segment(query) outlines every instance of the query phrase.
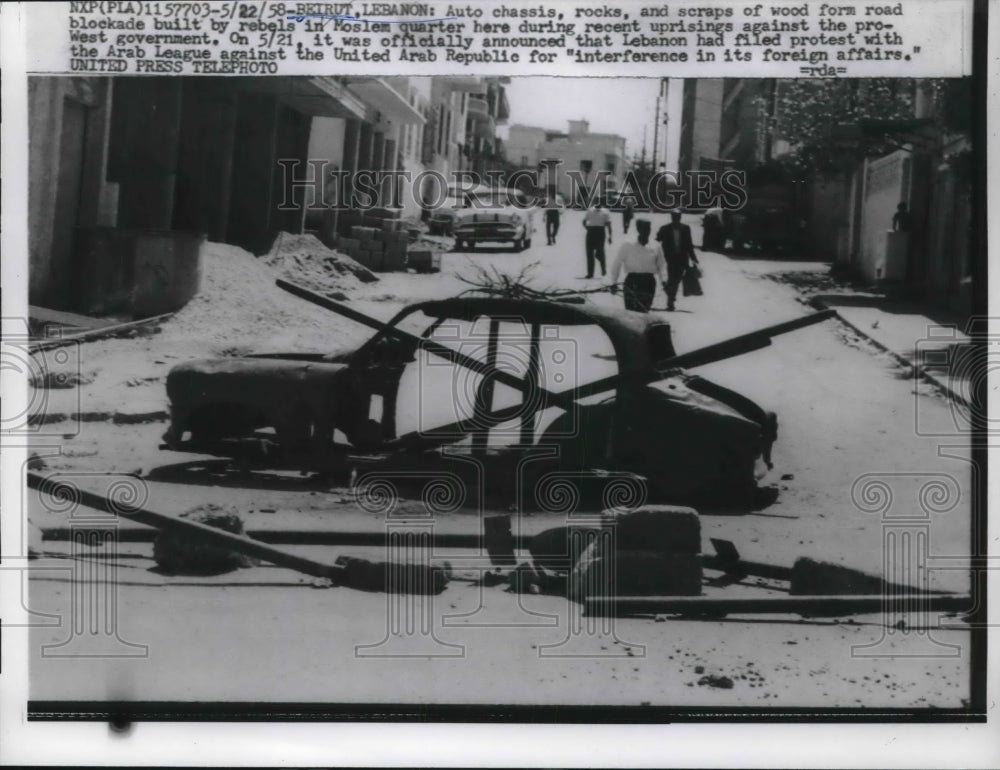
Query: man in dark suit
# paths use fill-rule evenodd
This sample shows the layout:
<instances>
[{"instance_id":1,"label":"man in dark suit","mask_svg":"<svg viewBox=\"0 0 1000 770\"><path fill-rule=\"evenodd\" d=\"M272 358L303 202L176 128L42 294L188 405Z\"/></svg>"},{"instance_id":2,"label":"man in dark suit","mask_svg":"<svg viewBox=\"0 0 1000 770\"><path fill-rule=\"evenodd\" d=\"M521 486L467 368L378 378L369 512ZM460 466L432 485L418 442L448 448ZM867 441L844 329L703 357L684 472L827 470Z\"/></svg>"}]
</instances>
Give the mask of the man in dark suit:
<instances>
[{"instance_id":1,"label":"man in dark suit","mask_svg":"<svg viewBox=\"0 0 1000 770\"><path fill-rule=\"evenodd\" d=\"M675 308L676 293L684 274L690 264L698 265L698 261L694 251L690 226L681 223L681 209L673 209L671 213L671 223L660 228L655 239L660 242L667 267L667 281L663 284L668 300L668 310L672 312Z\"/></svg>"}]
</instances>

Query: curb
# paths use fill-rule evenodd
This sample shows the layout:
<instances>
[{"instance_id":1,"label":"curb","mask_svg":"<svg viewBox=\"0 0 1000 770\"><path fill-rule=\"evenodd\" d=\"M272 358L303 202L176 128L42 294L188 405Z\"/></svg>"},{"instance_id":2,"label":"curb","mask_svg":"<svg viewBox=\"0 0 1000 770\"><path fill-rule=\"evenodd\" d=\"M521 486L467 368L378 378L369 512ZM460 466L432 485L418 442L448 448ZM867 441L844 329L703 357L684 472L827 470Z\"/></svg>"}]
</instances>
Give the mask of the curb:
<instances>
[{"instance_id":1,"label":"curb","mask_svg":"<svg viewBox=\"0 0 1000 770\"><path fill-rule=\"evenodd\" d=\"M966 398L960 394L946 381L888 347L839 313L836 307L831 306L819 297L812 297L807 300L810 305L819 310L832 310L841 323L865 339L875 347L890 356L900 364L910 368L914 373L914 379L920 378L932 386L942 394L951 400L967 409L973 408Z\"/></svg>"}]
</instances>

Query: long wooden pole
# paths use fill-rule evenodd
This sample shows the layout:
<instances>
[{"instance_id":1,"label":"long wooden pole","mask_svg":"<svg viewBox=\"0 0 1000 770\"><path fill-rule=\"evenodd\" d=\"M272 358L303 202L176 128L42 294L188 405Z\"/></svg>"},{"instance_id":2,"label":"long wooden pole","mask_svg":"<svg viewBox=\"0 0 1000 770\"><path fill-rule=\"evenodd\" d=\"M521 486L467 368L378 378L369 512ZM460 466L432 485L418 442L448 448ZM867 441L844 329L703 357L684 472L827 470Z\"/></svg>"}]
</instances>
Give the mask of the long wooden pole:
<instances>
[{"instance_id":1,"label":"long wooden pole","mask_svg":"<svg viewBox=\"0 0 1000 770\"><path fill-rule=\"evenodd\" d=\"M911 602L910 606L922 612L956 612L971 611L975 605L969 595L912 593L908 594L892 593L884 595L794 595L759 598L722 598L693 596L655 596L587 597L584 601L585 612L589 615L605 616L610 615L621 616L655 614L671 614L716 617L732 614L794 614L817 617L833 617L852 614L876 613L896 606L904 599Z\"/></svg>"},{"instance_id":2,"label":"long wooden pole","mask_svg":"<svg viewBox=\"0 0 1000 770\"><path fill-rule=\"evenodd\" d=\"M232 533L200 523L182 519L143 508L135 508L114 502L103 496L76 487L72 487L32 472L27 472L27 487L54 495L65 494L84 506L160 529L170 530L195 537L207 543L217 545L248 556L259 558L277 566L286 567L312 576L329 578L335 582L344 575L344 568L336 565L323 563L296 555L245 536Z\"/></svg>"}]
</instances>

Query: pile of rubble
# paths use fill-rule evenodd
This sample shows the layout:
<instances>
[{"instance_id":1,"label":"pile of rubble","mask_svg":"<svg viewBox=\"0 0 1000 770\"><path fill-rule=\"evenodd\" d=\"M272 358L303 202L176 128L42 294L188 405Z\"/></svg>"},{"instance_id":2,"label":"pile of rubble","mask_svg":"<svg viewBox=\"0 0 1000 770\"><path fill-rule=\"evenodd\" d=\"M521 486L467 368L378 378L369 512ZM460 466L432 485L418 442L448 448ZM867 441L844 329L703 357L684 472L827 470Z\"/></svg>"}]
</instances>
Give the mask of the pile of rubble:
<instances>
[{"instance_id":1,"label":"pile of rubble","mask_svg":"<svg viewBox=\"0 0 1000 770\"><path fill-rule=\"evenodd\" d=\"M346 299L345 293L365 283L371 283L379 280L371 271L347 254L328 248L311 234L294 234L281 231L276 238L269 253L263 257L266 264L289 281L334 299Z\"/></svg>"},{"instance_id":2,"label":"pile of rubble","mask_svg":"<svg viewBox=\"0 0 1000 770\"><path fill-rule=\"evenodd\" d=\"M203 270L200 290L188 304L162 325L157 346L177 344L187 357L208 354L215 355L232 349L275 350L324 350L329 347L331 334L343 338L348 345L352 339L363 340L365 330L350 322L292 296L275 285L282 272L249 252L232 245L209 242L204 245L202 254ZM321 284L330 292L360 286L362 280L352 275L341 275ZM310 284L316 288L325 270L319 267ZM328 252L320 243L317 255ZM304 276L300 273L293 280L301 280ZM285 243L294 247L295 240Z\"/></svg>"}]
</instances>

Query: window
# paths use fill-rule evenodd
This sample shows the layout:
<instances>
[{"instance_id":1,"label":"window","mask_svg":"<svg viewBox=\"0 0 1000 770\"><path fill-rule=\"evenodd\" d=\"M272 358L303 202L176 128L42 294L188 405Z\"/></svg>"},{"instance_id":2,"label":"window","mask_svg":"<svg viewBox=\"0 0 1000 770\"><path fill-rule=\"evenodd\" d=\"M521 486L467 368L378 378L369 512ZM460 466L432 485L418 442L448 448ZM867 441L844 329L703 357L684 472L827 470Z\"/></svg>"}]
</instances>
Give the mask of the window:
<instances>
[{"instance_id":1,"label":"window","mask_svg":"<svg viewBox=\"0 0 1000 770\"><path fill-rule=\"evenodd\" d=\"M584 174L588 174L592 171L593 167L593 160L580 160L580 169Z\"/></svg>"}]
</instances>

